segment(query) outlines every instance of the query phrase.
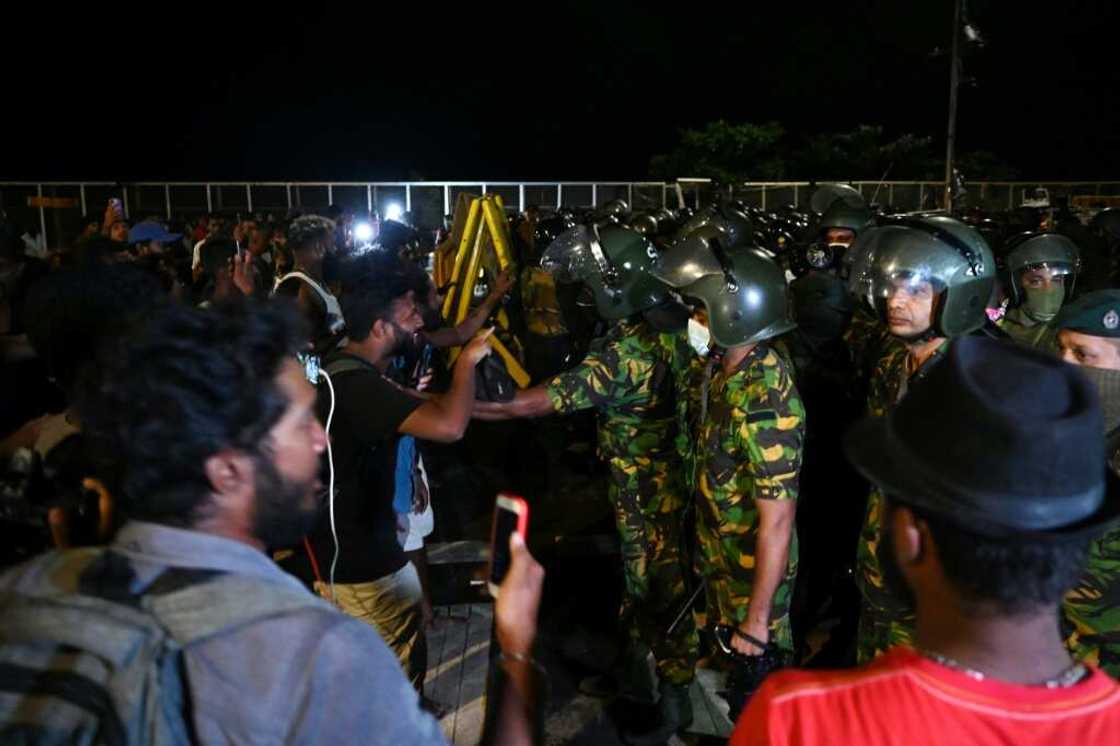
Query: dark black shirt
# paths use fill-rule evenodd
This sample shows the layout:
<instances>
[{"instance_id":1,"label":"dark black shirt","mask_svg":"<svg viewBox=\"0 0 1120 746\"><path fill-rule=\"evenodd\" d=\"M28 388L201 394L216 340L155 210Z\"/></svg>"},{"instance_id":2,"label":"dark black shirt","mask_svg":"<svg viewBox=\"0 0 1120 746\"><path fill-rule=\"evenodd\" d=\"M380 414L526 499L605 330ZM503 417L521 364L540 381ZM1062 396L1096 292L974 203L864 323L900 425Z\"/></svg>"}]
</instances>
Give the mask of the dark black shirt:
<instances>
[{"instance_id":1,"label":"dark black shirt","mask_svg":"<svg viewBox=\"0 0 1120 746\"><path fill-rule=\"evenodd\" d=\"M396 535L396 514L393 508L395 464L400 425L422 402L385 379L377 368L354 356L338 353L326 359L324 366L329 373L333 361L356 361L361 367L332 374L336 403L330 432L335 470L334 514L340 549L334 582L350 584L370 582L396 572L404 566L406 559ZM327 580L334 551L329 506L324 506L317 526L312 533L311 542L323 576ZM318 404L320 419L325 425L330 403L329 388L321 386Z\"/></svg>"}]
</instances>

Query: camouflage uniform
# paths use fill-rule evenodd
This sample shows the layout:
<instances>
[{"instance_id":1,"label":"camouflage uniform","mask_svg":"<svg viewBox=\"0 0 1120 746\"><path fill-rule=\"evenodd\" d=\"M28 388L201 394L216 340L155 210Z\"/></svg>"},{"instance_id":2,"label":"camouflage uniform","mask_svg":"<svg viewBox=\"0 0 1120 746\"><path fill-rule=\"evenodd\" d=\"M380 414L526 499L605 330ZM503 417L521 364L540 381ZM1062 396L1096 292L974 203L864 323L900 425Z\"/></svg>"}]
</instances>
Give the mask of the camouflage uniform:
<instances>
[{"instance_id":1,"label":"camouflage uniform","mask_svg":"<svg viewBox=\"0 0 1120 746\"><path fill-rule=\"evenodd\" d=\"M1093 663L1114 677L1120 676L1120 529L1114 528L1091 543L1086 570L1079 584L1066 595L1063 607L1064 617L1072 630L1067 638L1067 644L1076 659Z\"/></svg>"},{"instance_id":2,"label":"camouflage uniform","mask_svg":"<svg viewBox=\"0 0 1120 746\"><path fill-rule=\"evenodd\" d=\"M857 552L857 583L861 590L862 604L857 641L857 662L862 664L871 660L895 645L911 644L915 620L914 610L895 596L885 587L878 551L881 537L884 496L876 487L872 487ZM884 351L871 378L868 404L869 416L882 417L902 399L913 382L928 373L944 353L947 345L942 345L914 376L908 375L909 351L899 339L892 337L886 341Z\"/></svg>"},{"instance_id":3,"label":"camouflage uniform","mask_svg":"<svg viewBox=\"0 0 1120 746\"><path fill-rule=\"evenodd\" d=\"M699 643L692 621L687 614L669 638L666 633L687 599L685 554L682 548L682 515L685 504L681 465L676 449L676 391L683 391L693 353L685 331L662 334L645 322L623 320L593 344L591 352L577 366L549 380L546 390L556 412L564 413L593 408L599 411L599 452L610 468L609 496L621 538L625 585L621 619L631 638L650 647L656 659L661 680L674 684L691 682Z\"/></svg>"},{"instance_id":4,"label":"camouflage uniform","mask_svg":"<svg viewBox=\"0 0 1120 746\"><path fill-rule=\"evenodd\" d=\"M700 624L739 626L746 618L752 592L759 523L758 500L796 500L804 437L805 413L794 382L792 365L768 343L760 343L729 376L718 367L708 383L708 413L699 424L694 463L697 494L698 572L706 579L707 607ZM798 564L797 534L792 531L785 577L773 595L769 639L787 650L793 650L789 610Z\"/></svg>"},{"instance_id":5,"label":"camouflage uniform","mask_svg":"<svg viewBox=\"0 0 1120 746\"><path fill-rule=\"evenodd\" d=\"M1120 676L1120 527L1114 527L1090 544L1086 569L1078 585L1066 595L1063 606L1063 614L1068 630L1067 645L1076 659L1093 663L1115 678ZM1114 433L1109 439L1110 466L1115 470L1120 450L1120 433Z\"/></svg>"},{"instance_id":6,"label":"camouflage uniform","mask_svg":"<svg viewBox=\"0 0 1120 746\"><path fill-rule=\"evenodd\" d=\"M856 304L849 324L843 335L843 339L848 347L851 361L856 377L865 380L870 377L876 363L884 352L884 348L891 338L888 329L861 301Z\"/></svg>"},{"instance_id":7,"label":"camouflage uniform","mask_svg":"<svg viewBox=\"0 0 1120 746\"><path fill-rule=\"evenodd\" d=\"M1059 351L1057 336L1058 330L1050 324L1034 322L1027 318L1021 308L1015 308L1010 310L996 322L997 326L1016 342L1022 345L1057 355Z\"/></svg>"}]
</instances>

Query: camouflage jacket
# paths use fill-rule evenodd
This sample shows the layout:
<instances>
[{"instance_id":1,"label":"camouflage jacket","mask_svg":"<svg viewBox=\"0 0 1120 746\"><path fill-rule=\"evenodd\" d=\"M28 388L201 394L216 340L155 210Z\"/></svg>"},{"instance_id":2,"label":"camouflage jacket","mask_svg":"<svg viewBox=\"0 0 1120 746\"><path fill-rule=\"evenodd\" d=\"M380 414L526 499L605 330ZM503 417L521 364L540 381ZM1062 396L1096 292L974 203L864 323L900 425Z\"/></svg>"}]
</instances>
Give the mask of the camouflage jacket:
<instances>
[{"instance_id":1,"label":"camouflage jacket","mask_svg":"<svg viewBox=\"0 0 1120 746\"><path fill-rule=\"evenodd\" d=\"M911 383L926 375L943 356L947 345L942 345L913 376L909 372L909 350L896 338L892 337L885 343L884 351L875 368L870 383L868 401L869 416L884 417L905 395ZM867 601L880 609L909 611L884 587L882 571L877 552L879 546L883 505L883 494L873 485L869 497L868 506L857 552L857 581Z\"/></svg>"},{"instance_id":2,"label":"camouflage jacket","mask_svg":"<svg viewBox=\"0 0 1120 746\"><path fill-rule=\"evenodd\" d=\"M698 446L702 443L701 434L701 421L705 416L705 403L709 408L714 401L710 384L708 392L703 389L705 376L711 381L718 368L718 359L693 355L682 393L677 400L677 420L678 424L677 449L685 465L686 485L690 494L694 494L699 490L697 461L703 450ZM767 348L777 357L783 372L792 376L793 393L797 398L797 406L804 412L804 407L796 388L796 368L791 350L784 339L773 339L759 345ZM753 354L744 361L744 367L753 359ZM708 402L701 401L706 393ZM713 367L708 369L709 362Z\"/></svg>"},{"instance_id":3,"label":"camouflage jacket","mask_svg":"<svg viewBox=\"0 0 1120 746\"><path fill-rule=\"evenodd\" d=\"M714 366L707 394L707 415L698 425L694 454L697 486L702 494L709 496L725 493L753 499L796 499L804 435L805 412L795 385L791 363L769 344L761 343L747 357L735 372L726 376L720 367ZM755 508L744 508L744 512L753 512Z\"/></svg>"},{"instance_id":4,"label":"camouflage jacket","mask_svg":"<svg viewBox=\"0 0 1120 746\"><path fill-rule=\"evenodd\" d=\"M889 330L863 302L856 304L848 326L843 335L843 340L848 349L852 366L857 378L869 379L877 362L881 357L890 341L895 339L889 334Z\"/></svg>"},{"instance_id":5,"label":"camouflage jacket","mask_svg":"<svg viewBox=\"0 0 1120 746\"><path fill-rule=\"evenodd\" d=\"M715 365L704 370L711 373L707 394L707 414L699 424L695 455L700 550L710 562L727 564L725 571L734 578L730 584L741 588L735 593L749 598L749 588L753 585L754 555L759 525L758 500L796 500L805 430L805 412L794 382L792 364L770 344L761 343L750 353L737 370L728 375ZM785 579L774 594L772 619L786 617L797 566L796 532L792 537Z\"/></svg>"},{"instance_id":6,"label":"camouflage jacket","mask_svg":"<svg viewBox=\"0 0 1120 746\"><path fill-rule=\"evenodd\" d=\"M678 431L676 439L677 452L684 466L684 478L685 486L689 494L695 494L697 490L695 457L697 453L696 445L700 427L701 397L703 390L703 378L710 358L694 355L691 361L676 402Z\"/></svg>"},{"instance_id":7,"label":"camouflage jacket","mask_svg":"<svg viewBox=\"0 0 1120 746\"><path fill-rule=\"evenodd\" d=\"M1058 330L1049 324L1032 322L1026 318L1021 309L1016 308L1010 310L996 322L997 326L1016 342L1022 345L1057 355L1059 351L1057 336Z\"/></svg>"},{"instance_id":8,"label":"camouflage jacket","mask_svg":"<svg viewBox=\"0 0 1120 746\"><path fill-rule=\"evenodd\" d=\"M1080 581L1065 597L1063 611L1068 631L1067 644L1077 659L1093 663L1114 677L1120 676L1120 527L1114 527L1090 544L1086 569ZM1112 432L1108 442L1108 452L1114 462L1120 451L1120 433Z\"/></svg>"},{"instance_id":9,"label":"camouflage jacket","mask_svg":"<svg viewBox=\"0 0 1120 746\"><path fill-rule=\"evenodd\" d=\"M678 393L687 385L690 366L695 354L689 344L686 329L674 333L660 332L643 320L623 320L594 342L588 355L575 367L556 376L544 385L556 412L563 413L595 408L599 415L599 454L614 467L629 471L679 470L680 460L676 449Z\"/></svg>"},{"instance_id":10,"label":"camouflage jacket","mask_svg":"<svg viewBox=\"0 0 1120 746\"><path fill-rule=\"evenodd\" d=\"M1064 616L1071 628L1067 643L1077 658L1097 665L1114 677L1120 676L1120 528L1113 528L1090 544L1086 569L1078 585L1067 594L1063 606Z\"/></svg>"}]
</instances>

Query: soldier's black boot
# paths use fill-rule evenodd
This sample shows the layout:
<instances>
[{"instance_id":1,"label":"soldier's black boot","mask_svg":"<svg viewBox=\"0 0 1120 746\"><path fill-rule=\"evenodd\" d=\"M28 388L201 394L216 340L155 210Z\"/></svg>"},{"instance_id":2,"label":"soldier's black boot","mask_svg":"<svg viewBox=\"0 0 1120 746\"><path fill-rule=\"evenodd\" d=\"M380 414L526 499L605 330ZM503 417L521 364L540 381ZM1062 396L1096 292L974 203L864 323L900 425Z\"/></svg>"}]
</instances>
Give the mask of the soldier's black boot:
<instances>
[{"instance_id":1,"label":"soldier's black boot","mask_svg":"<svg viewBox=\"0 0 1120 746\"><path fill-rule=\"evenodd\" d=\"M590 677L582 680L579 685L580 692L589 696L607 699L621 698L639 704L652 705L657 702L656 680L652 655L646 646L634 642L625 647L616 663L613 672Z\"/></svg>"},{"instance_id":2,"label":"soldier's black boot","mask_svg":"<svg viewBox=\"0 0 1120 746\"><path fill-rule=\"evenodd\" d=\"M674 684L662 681L659 687L660 695L656 719L649 728L641 731L628 731L622 734L622 740L629 746L662 746L676 733L692 724L693 714L689 692L692 683Z\"/></svg>"}]
</instances>

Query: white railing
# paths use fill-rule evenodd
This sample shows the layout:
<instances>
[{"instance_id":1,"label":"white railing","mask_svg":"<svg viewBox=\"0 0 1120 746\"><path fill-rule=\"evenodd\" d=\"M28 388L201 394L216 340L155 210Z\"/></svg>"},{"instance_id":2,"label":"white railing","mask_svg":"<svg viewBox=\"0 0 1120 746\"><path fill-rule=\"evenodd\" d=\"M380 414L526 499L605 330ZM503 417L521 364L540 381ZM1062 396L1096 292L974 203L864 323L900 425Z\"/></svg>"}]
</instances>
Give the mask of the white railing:
<instances>
[{"instance_id":1,"label":"white railing","mask_svg":"<svg viewBox=\"0 0 1120 746\"><path fill-rule=\"evenodd\" d=\"M453 210L458 193L499 193L508 207L523 210L530 204L549 208L598 206L620 197L637 210L659 207L699 206L710 197L710 184L701 179L676 182L638 181L585 181L521 182L499 181L399 182L318 181L314 182L215 182L0 181L0 207L11 213L22 213L24 224L36 218L49 246L57 246L66 230L62 222L75 223L78 215L100 216L109 197L122 199L126 216L135 219L158 216L169 219L215 212L236 213L285 213L293 209L321 210L334 203L353 211L384 214L393 203L412 215L417 226L434 227ZM1041 185L1052 197L1066 195L1120 196L1120 181L1058 182L977 181L967 183L968 203L991 209L1013 209ZM902 210L936 209L943 203L944 181L851 181L868 199ZM805 205L816 181L746 182L728 190L734 198L763 209L775 209L785 204ZM45 207L41 198L62 198L71 209Z\"/></svg>"}]
</instances>

